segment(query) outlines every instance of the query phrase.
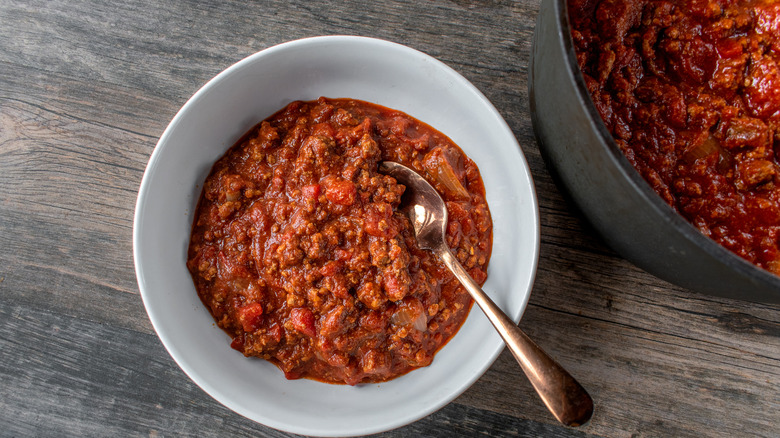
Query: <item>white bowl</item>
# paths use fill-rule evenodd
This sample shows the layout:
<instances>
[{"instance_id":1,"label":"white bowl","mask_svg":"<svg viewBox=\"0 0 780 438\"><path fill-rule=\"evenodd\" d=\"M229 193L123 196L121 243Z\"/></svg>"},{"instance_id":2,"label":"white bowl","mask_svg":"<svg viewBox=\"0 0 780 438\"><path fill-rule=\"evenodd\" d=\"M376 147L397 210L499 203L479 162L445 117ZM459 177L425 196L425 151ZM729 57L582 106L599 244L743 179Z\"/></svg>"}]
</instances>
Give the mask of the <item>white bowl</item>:
<instances>
[{"instance_id":1,"label":"white bowl","mask_svg":"<svg viewBox=\"0 0 780 438\"><path fill-rule=\"evenodd\" d=\"M446 65L418 51L394 43L362 37L334 36L297 40L263 50L235 64L207 83L183 106L162 135L150 159L140 187L134 219L134 261L139 287L148 315L163 344L184 372L209 395L239 414L270 427L294 433L318 436L350 436L381 432L410 423L437 410L462 393L488 369L503 348L503 342L478 308L474 308L459 332L436 356L432 364L385 383L351 386L327 384L309 380L288 381L275 366L263 360L246 358L230 348L230 338L218 327L198 297L185 263L193 215L203 182L214 162L250 128L294 100L313 100L321 96L356 98L400 110L430 125L451 138L477 163L483 178L494 227L492 256L484 289L517 322L527 303L536 269L539 246L538 208L528 166L513 134L491 103L468 81Z\"/></svg>"}]
</instances>

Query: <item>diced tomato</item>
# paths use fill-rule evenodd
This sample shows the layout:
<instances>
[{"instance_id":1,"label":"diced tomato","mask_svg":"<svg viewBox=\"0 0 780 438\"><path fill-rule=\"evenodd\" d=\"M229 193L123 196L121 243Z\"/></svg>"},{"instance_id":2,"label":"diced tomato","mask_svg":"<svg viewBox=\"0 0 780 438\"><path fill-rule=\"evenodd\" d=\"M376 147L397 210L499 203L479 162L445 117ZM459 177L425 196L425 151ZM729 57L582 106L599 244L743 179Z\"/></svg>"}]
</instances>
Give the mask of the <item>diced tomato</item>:
<instances>
[{"instance_id":1,"label":"diced tomato","mask_svg":"<svg viewBox=\"0 0 780 438\"><path fill-rule=\"evenodd\" d=\"M274 324L268 329L268 333L271 337L275 343L279 343L281 341L282 335L282 328L280 324Z\"/></svg>"},{"instance_id":2,"label":"diced tomato","mask_svg":"<svg viewBox=\"0 0 780 438\"><path fill-rule=\"evenodd\" d=\"M470 276L479 284L483 284L486 279L487 279L487 275L482 269L478 268L474 268L469 271Z\"/></svg>"},{"instance_id":3,"label":"diced tomato","mask_svg":"<svg viewBox=\"0 0 780 438\"><path fill-rule=\"evenodd\" d=\"M770 57L765 57L756 62L752 62L750 67L748 76L750 85L745 88L745 102L747 107L755 117L764 118L768 118L780 111L780 102L777 98L780 94L780 67L775 60Z\"/></svg>"},{"instance_id":4,"label":"diced tomato","mask_svg":"<svg viewBox=\"0 0 780 438\"><path fill-rule=\"evenodd\" d=\"M239 336L234 337L230 345L230 347L238 351L243 352L244 348L244 343L243 336L239 335Z\"/></svg>"},{"instance_id":5,"label":"diced tomato","mask_svg":"<svg viewBox=\"0 0 780 438\"><path fill-rule=\"evenodd\" d=\"M389 204L382 203L370 204L365 210L364 225L365 232L376 237L382 237L388 239L395 237L399 231L392 218L392 209Z\"/></svg>"},{"instance_id":6,"label":"diced tomato","mask_svg":"<svg viewBox=\"0 0 780 438\"><path fill-rule=\"evenodd\" d=\"M765 2L767 3L756 8L754 12L755 13L756 33L763 34L770 36L769 41L777 50L779 47L777 47L778 41L774 38L771 37L780 34L780 5L776 4L768 4L771 2Z\"/></svg>"},{"instance_id":7,"label":"diced tomato","mask_svg":"<svg viewBox=\"0 0 780 438\"><path fill-rule=\"evenodd\" d=\"M304 197L310 199L317 199L321 193L321 186L318 184L314 184L305 186L301 189Z\"/></svg>"},{"instance_id":8,"label":"diced tomato","mask_svg":"<svg viewBox=\"0 0 780 438\"><path fill-rule=\"evenodd\" d=\"M314 337L316 335L315 326L315 320L312 311L306 308L294 308L290 314L290 320L295 330L310 337Z\"/></svg>"},{"instance_id":9,"label":"diced tomato","mask_svg":"<svg viewBox=\"0 0 780 438\"><path fill-rule=\"evenodd\" d=\"M341 263L336 261L330 261L320 268L320 273L326 277L330 277L337 273L341 270Z\"/></svg>"},{"instance_id":10,"label":"diced tomato","mask_svg":"<svg viewBox=\"0 0 780 438\"><path fill-rule=\"evenodd\" d=\"M284 371L285 378L289 380L295 380L299 379L303 376L302 375L301 371L297 370L292 370L288 371Z\"/></svg>"},{"instance_id":11,"label":"diced tomato","mask_svg":"<svg viewBox=\"0 0 780 438\"><path fill-rule=\"evenodd\" d=\"M740 55L743 53L743 49L742 45L739 40L735 39L724 39L726 40L719 41L717 45L717 50L719 55L724 58L732 58Z\"/></svg>"},{"instance_id":12,"label":"diced tomato","mask_svg":"<svg viewBox=\"0 0 780 438\"><path fill-rule=\"evenodd\" d=\"M349 250L344 250L340 248L338 248L334 251L335 257L336 259L340 261L344 261L348 260L352 258L352 252Z\"/></svg>"},{"instance_id":13,"label":"diced tomato","mask_svg":"<svg viewBox=\"0 0 780 438\"><path fill-rule=\"evenodd\" d=\"M326 197L330 202L341 205L351 205L356 201L357 191L355 185L351 181L343 180L338 180L330 183L326 189Z\"/></svg>"},{"instance_id":14,"label":"diced tomato","mask_svg":"<svg viewBox=\"0 0 780 438\"><path fill-rule=\"evenodd\" d=\"M258 329L262 321L263 308L260 303L255 302L246 305L238 309L238 319L242 326L245 332L251 333Z\"/></svg>"},{"instance_id":15,"label":"diced tomato","mask_svg":"<svg viewBox=\"0 0 780 438\"><path fill-rule=\"evenodd\" d=\"M343 321L346 311L343 305L340 305L331 310L320 319L320 335L326 337L332 338L343 332L347 327L344 326Z\"/></svg>"}]
</instances>

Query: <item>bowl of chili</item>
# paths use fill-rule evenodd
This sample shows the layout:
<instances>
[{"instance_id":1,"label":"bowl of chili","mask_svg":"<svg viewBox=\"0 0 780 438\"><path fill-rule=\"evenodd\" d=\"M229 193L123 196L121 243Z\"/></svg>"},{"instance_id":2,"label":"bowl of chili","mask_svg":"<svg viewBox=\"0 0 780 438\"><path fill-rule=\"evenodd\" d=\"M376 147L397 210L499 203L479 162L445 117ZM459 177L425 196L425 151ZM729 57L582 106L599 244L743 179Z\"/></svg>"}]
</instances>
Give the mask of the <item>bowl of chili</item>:
<instances>
[{"instance_id":1,"label":"bowl of chili","mask_svg":"<svg viewBox=\"0 0 780 438\"><path fill-rule=\"evenodd\" d=\"M777 55L777 25L780 8L771 2L716 2L618 1L614 2L550 0L542 2L535 33L529 87L534 129L544 159L560 183L593 226L612 248L642 269L672 283L706 294L755 301L780 303L780 278L778 273L780 213L776 130L779 114Z\"/></svg>"},{"instance_id":2,"label":"bowl of chili","mask_svg":"<svg viewBox=\"0 0 780 438\"><path fill-rule=\"evenodd\" d=\"M280 110L299 115L328 111L336 117L337 108L372 113L388 107L421 121L451 139L479 168L491 217L493 245L484 288L511 317L518 321L526 306L535 274L539 245L538 210L530 172L515 137L495 108L473 85L445 64L423 53L395 43L363 37L335 36L303 39L268 48L233 65L212 79L188 100L166 128L150 158L138 195L134 223L134 258L139 287L148 315L165 348L185 373L209 395L237 413L272 428L312 436L354 436L390 430L429 415L462 393L488 369L504 345L482 313L472 310L456 334L437 351L431 363L389 379L342 379L351 385L324 383L344 376L279 367L269 361L244 356L247 337L236 338L221 328L192 281L199 275L209 276L209 266L202 259L215 260L215 275L237 272L227 252L210 258L209 252L189 247L195 234L208 242L215 229L192 230L198 214L199 199L209 191L208 177L217 161L254 128L269 133L259 122L277 114L276 124L288 119ZM267 186L290 184L285 200L311 197L345 211L359 197L391 203L395 189L391 181L378 178L375 193L355 187L343 181L351 171L347 162L330 180L292 187L292 174L275 182L270 174ZM232 176L216 179L213 199L225 201L203 217L233 217L241 211L225 205L238 199L231 189L246 197L262 197ZM261 327L257 314L268 315L271 309L242 304L236 320L241 327L273 335L275 326ZM307 248L306 255L278 251L282 268L306 257L323 262L317 275L350 274L346 266L334 267ZM289 312L285 330L302 338L312 331L304 311ZM380 241L385 230L366 223L361 230L344 230L345 237L365 232ZM334 147L315 139L299 146L316 151ZM370 292L357 288L360 306L373 306ZM393 307L414 310L420 306L399 300ZM313 325L318 330L330 326L323 314ZM375 154L369 143L353 153ZM390 295L399 282L388 281L384 290ZM234 169L244 163L240 157L224 166ZM223 277L226 283L242 281L236 277ZM286 236L281 230L269 245ZM322 293L338 293L335 286ZM343 256L334 252L324 258ZM243 154L252 155L252 145ZM207 296L218 301L216 292ZM306 129L327 129L312 125ZM291 303L297 299L290 291Z\"/></svg>"}]
</instances>

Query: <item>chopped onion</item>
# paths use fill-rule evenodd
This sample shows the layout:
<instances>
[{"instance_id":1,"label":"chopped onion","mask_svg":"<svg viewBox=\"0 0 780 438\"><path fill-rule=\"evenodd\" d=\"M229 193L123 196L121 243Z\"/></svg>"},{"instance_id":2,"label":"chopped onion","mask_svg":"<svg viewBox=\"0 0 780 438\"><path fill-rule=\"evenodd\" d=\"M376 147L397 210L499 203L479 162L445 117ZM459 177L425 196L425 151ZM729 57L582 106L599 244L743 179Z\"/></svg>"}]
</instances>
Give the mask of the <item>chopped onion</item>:
<instances>
[{"instance_id":1,"label":"chopped onion","mask_svg":"<svg viewBox=\"0 0 780 438\"><path fill-rule=\"evenodd\" d=\"M391 318L391 322L396 325L403 326L407 325L412 322L411 316L408 310L404 309L400 309L402 310L397 311L393 314Z\"/></svg>"},{"instance_id":2,"label":"chopped onion","mask_svg":"<svg viewBox=\"0 0 780 438\"><path fill-rule=\"evenodd\" d=\"M432 171L428 168L428 173L433 179L444 187L450 195L455 197L458 199L469 199L470 197L469 193L463 186L455 174L453 169L446 159L441 158L438 162L436 167Z\"/></svg>"},{"instance_id":3,"label":"chopped onion","mask_svg":"<svg viewBox=\"0 0 780 438\"><path fill-rule=\"evenodd\" d=\"M241 190L230 191L230 190L226 192L226 201L228 202L232 202L236 201L240 198L241 194Z\"/></svg>"},{"instance_id":4,"label":"chopped onion","mask_svg":"<svg viewBox=\"0 0 780 438\"><path fill-rule=\"evenodd\" d=\"M420 331L427 331L427 316L424 312L420 312L417 317L413 320L412 312L406 309L402 309L397 311L392 315L391 320L392 323L399 326L405 326L412 325L416 329Z\"/></svg>"},{"instance_id":5,"label":"chopped onion","mask_svg":"<svg viewBox=\"0 0 780 438\"><path fill-rule=\"evenodd\" d=\"M732 167L733 161L730 153L724 148L722 146L718 140L712 136L709 136L706 140L685 152L681 158L685 163L692 164L697 160L708 156L714 153L718 153L718 158L717 169L722 172L725 172Z\"/></svg>"},{"instance_id":6,"label":"chopped onion","mask_svg":"<svg viewBox=\"0 0 780 438\"><path fill-rule=\"evenodd\" d=\"M688 150L683 154L682 158L685 162L692 163L701 158L707 157L713 153L718 152L721 147L717 139L711 136L709 137L699 144Z\"/></svg>"},{"instance_id":7,"label":"chopped onion","mask_svg":"<svg viewBox=\"0 0 780 438\"><path fill-rule=\"evenodd\" d=\"M415 329L416 329L423 332L427 330L427 318L426 314L423 312L419 314L419 315L415 320L413 325Z\"/></svg>"}]
</instances>

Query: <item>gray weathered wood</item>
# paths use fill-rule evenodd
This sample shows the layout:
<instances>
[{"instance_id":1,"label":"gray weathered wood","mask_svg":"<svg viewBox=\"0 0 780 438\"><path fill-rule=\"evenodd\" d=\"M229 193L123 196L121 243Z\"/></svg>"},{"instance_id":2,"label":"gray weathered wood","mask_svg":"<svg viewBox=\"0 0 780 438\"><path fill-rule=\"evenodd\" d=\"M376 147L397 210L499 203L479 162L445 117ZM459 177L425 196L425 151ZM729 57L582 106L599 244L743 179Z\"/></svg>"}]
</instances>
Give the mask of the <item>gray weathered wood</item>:
<instances>
[{"instance_id":1,"label":"gray weathered wood","mask_svg":"<svg viewBox=\"0 0 780 438\"><path fill-rule=\"evenodd\" d=\"M92 2L8 0L0 3L0 249L0 436L290 436L242 418L211 399L180 371L157 340L138 294L132 263L132 218L136 194L147 161L161 132L186 99L216 73L251 53L290 39L327 34L355 34L383 38L409 45L437 57L471 80L495 105L519 139L535 178L542 219L542 249L535 289L521 325L589 388L598 406L592 423L578 430L560 428L546 412L506 351L476 384L453 403L425 419L382 436L778 436L780 428L780 307L706 297L675 287L642 272L609 250L558 190L543 163L533 137L527 100L527 70L538 0L394 2L248 1Z\"/></svg>"}]
</instances>

